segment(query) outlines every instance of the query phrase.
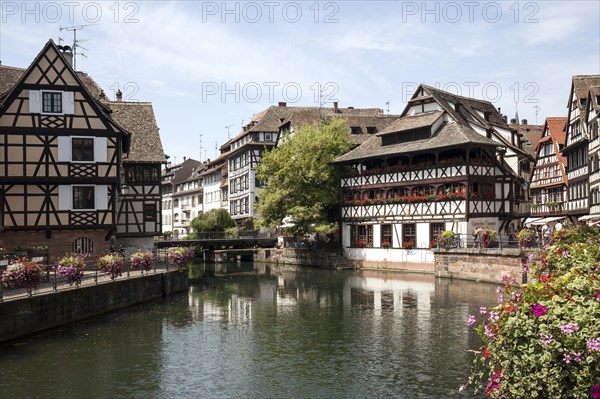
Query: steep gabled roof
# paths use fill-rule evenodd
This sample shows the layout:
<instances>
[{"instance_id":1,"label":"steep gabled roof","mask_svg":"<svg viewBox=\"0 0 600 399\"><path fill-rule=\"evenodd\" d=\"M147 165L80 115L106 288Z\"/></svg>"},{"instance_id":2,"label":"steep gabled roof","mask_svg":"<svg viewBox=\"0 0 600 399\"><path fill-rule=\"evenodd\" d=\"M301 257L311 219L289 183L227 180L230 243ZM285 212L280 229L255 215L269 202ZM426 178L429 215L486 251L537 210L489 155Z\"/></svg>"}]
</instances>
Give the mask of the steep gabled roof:
<instances>
[{"instance_id":1,"label":"steep gabled roof","mask_svg":"<svg viewBox=\"0 0 600 399\"><path fill-rule=\"evenodd\" d=\"M397 119L393 122L388 125L384 130L378 133L378 135L382 135L416 129L424 127L430 126L445 112L441 111L434 111L432 112L424 113L411 116L407 116Z\"/></svg>"},{"instance_id":2,"label":"steep gabled roof","mask_svg":"<svg viewBox=\"0 0 600 399\"><path fill-rule=\"evenodd\" d=\"M515 130L522 136L527 140L523 146L524 150L531 156L535 157L537 145L541 138L544 130L544 125L514 124L509 124L509 127Z\"/></svg>"},{"instance_id":3,"label":"steep gabled roof","mask_svg":"<svg viewBox=\"0 0 600 399\"><path fill-rule=\"evenodd\" d=\"M112 111L111 115L114 120L130 132L131 136L130 150L127 156L122 160L126 162L149 163L166 162L166 158L160 137L159 131L151 103L147 102L110 102L109 104Z\"/></svg>"},{"instance_id":4,"label":"steep gabled roof","mask_svg":"<svg viewBox=\"0 0 600 399\"><path fill-rule=\"evenodd\" d=\"M469 127L457 122L449 122L444 125L439 132L432 137L425 139L397 144L382 146L382 136L378 135L372 137L360 146L353 150L335 159L333 163L346 163L376 157L413 153L431 149L462 146L468 144L474 144L493 147L498 147L498 143L479 134Z\"/></svg>"},{"instance_id":5,"label":"steep gabled roof","mask_svg":"<svg viewBox=\"0 0 600 399\"><path fill-rule=\"evenodd\" d=\"M174 174L172 181L173 185L177 184L182 183L191 178L198 170L202 169L203 165L202 163L196 160L190 158L185 160L181 165L181 168L177 170Z\"/></svg>"},{"instance_id":6,"label":"steep gabled roof","mask_svg":"<svg viewBox=\"0 0 600 399\"><path fill-rule=\"evenodd\" d=\"M542 166L537 163L542 161L539 154L542 144L553 142L554 153L556 156L562 178L562 182L542 185L536 185L536 189L547 186L553 186L559 184L567 184L567 177L566 170L567 160L560 151L560 146L564 145L566 137L565 129L567 122L567 117L547 117L544 125L543 126L543 134L536 147L536 157L537 161L531 173L531 180L535 175L535 171Z\"/></svg>"},{"instance_id":7,"label":"steep gabled roof","mask_svg":"<svg viewBox=\"0 0 600 399\"><path fill-rule=\"evenodd\" d=\"M508 129L508 126L496 108L491 102L458 95L448 92L423 84L419 86L456 120L475 123L487 128L492 125ZM479 112L484 113L488 112L489 120L486 120ZM453 106L449 103L460 104L458 112L455 106ZM404 116L409 107L403 112ZM413 99L419 91L418 88Z\"/></svg>"},{"instance_id":8,"label":"steep gabled roof","mask_svg":"<svg viewBox=\"0 0 600 399\"><path fill-rule=\"evenodd\" d=\"M577 99L577 103L581 111L583 112L584 108L579 100L583 98L587 98L590 88L594 86L600 85L600 75L574 75L572 78L572 87L575 95ZM567 105L570 107L570 104Z\"/></svg>"}]
</instances>

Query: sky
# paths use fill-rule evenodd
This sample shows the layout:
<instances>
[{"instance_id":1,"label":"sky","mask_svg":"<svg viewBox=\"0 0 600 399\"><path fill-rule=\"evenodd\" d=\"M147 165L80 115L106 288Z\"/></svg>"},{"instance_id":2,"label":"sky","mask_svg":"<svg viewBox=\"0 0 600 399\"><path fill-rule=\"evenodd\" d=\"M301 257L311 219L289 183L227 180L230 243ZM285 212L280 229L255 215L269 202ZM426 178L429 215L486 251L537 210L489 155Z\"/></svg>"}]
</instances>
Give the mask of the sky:
<instances>
[{"instance_id":1,"label":"sky","mask_svg":"<svg viewBox=\"0 0 600 399\"><path fill-rule=\"evenodd\" d=\"M72 46L74 26L80 40L76 68L89 74L113 100L118 88L127 101L150 101L153 105L165 152L174 163L186 157L202 160L215 158L217 147L236 135L254 114L283 100L289 105L331 107L335 100L342 107L380 108L392 114L399 114L420 82L464 96L490 101L511 119L517 114L530 123L542 124L546 116L565 116L572 74L600 74L600 1L292 1L70 1L0 1L0 60L3 65L27 67L49 39Z\"/></svg>"}]
</instances>

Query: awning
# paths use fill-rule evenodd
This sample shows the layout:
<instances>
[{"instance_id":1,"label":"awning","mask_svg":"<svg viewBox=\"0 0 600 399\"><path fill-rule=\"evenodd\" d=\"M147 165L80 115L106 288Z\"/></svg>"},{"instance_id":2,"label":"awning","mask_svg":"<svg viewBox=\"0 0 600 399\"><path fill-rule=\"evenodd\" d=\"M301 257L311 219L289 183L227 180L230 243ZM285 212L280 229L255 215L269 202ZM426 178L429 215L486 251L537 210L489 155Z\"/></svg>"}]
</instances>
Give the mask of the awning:
<instances>
[{"instance_id":1,"label":"awning","mask_svg":"<svg viewBox=\"0 0 600 399\"><path fill-rule=\"evenodd\" d=\"M524 225L528 225L535 224L533 223L540 220L543 218L537 217L528 217L523 223Z\"/></svg>"},{"instance_id":2,"label":"awning","mask_svg":"<svg viewBox=\"0 0 600 399\"><path fill-rule=\"evenodd\" d=\"M600 215L586 215L579 218L577 219L580 221L590 220L595 219L600 219Z\"/></svg>"},{"instance_id":3,"label":"awning","mask_svg":"<svg viewBox=\"0 0 600 399\"><path fill-rule=\"evenodd\" d=\"M535 225L543 225L547 223L556 221L561 220L567 218L564 216L560 216L556 217L549 217L541 219L530 224Z\"/></svg>"}]
</instances>

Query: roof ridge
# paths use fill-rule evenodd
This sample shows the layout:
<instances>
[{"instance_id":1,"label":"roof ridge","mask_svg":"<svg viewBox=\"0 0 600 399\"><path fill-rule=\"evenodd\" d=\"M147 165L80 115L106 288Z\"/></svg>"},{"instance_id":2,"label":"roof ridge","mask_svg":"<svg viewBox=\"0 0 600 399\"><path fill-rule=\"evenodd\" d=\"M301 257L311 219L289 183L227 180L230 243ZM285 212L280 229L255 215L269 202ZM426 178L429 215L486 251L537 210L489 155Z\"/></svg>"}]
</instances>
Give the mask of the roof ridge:
<instances>
[{"instance_id":1,"label":"roof ridge","mask_svg":"<svg viewBox=\"0 0 600 399\"><path fill-rule=\"evenodd\" d=\"M490 101L478 99L476 98L459 95L457 94L430 86L426 84L422 84L423 87L432 89L438 92L449 95L455 97L468 100L473 101L489 104L493 105Z\"/></svg>"}]
</instances>

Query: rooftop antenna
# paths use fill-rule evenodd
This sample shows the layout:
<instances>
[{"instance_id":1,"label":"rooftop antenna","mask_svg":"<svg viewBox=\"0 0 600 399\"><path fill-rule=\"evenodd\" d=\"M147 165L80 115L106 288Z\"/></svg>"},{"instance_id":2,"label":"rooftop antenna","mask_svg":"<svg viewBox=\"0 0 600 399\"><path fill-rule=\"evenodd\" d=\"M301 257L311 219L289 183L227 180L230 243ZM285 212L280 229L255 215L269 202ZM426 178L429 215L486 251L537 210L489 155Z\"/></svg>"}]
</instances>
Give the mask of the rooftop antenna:
<instances>
[{"instance_id":1,"label":"rooftop antenna","mask_svg":"<svg viewBox=\"0 0 600 399\"><path fill-rule=\"evenodd\" d=\"M83 40L77 40L77 31L82 30L84 27L96 25L94 24L89 24L85 25L74 26L64 27L59 27L59 31L73 31L73 43L72 47L73 53L73 69L76 70L77 48L80 47L84 50L89 51L89 50L82 46L81 47L78 43ZM88 58L84 53L80 54L86 58ZM59 40L60 43L60 37Z\"/></svg>"},{"instance_id":2,"label":"rooftop antenna","mask_svg":"<svg viewBox=\"0 0 600 399\"><path fill-rule=\"evenodd\" d=\"M203 134L201 133L199 133L199 161L202 162L202 142Z\"/></svg>"},{"instance_id":3,"label":"rooftop antenna","mask_svg":"<svg viewBox=\"0 0 600 399\"><path fill-rule=\"evenodd\" d=\"M386 106L386 110L388 115L390 114L390 110L389 107L390 103L388 100L385 104Z\"/></svg>"},{"instance_id":4,"label":"rooftop antenna","mask_svg":"<svg viewBox=\"0 0 600 399\"><path fill-rule=\"evenodd\" d=\"M218 156L218 142L215 142L215 160Z\"/></svg>"},{"instance_id":5,"label":"rooftop antenna","mask_svg":"<svg viewBox=\"0 0 600 399\"><path fill-rule=\"evenodd\" d=\"M232 125L228 125L224 127L227 129L228 141L230 138L230 127L234 126Z\"/></svg>"},{"instance_id":6,"label":"rooftop antenna","mask_svg":"<svg viewBox=\"0 0 600 399\"><path fill-rule=\"evenodd\" d=\"M539 105L535 105L533 108L535 109L535 122L537 126L538 123L538 115L541 108Z\"/></svg>"}]
</instances>

